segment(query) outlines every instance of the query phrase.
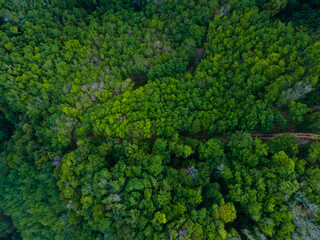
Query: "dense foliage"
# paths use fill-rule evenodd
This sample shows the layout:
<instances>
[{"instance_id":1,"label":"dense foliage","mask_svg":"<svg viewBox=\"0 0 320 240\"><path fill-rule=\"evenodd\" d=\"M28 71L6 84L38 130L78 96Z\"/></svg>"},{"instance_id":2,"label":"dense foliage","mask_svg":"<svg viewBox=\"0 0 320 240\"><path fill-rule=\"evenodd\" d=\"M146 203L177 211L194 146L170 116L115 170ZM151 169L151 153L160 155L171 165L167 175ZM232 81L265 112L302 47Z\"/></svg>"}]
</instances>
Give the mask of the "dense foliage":
<instances>
[{"instance_id":1,"label":"dense foliage","mask_svg":"<svg viewBox=\"0 0 320 240\"><path fill-rule=\"evenodd\" d=\"M300 139L289 134L270 139L258 138L264 133L278 133L283 129L320 135L319 91L320 59L319 22L319 1L313 0L304 5L303 1L279 0L217 1L207 0L125 0L11 1L0 0L0 239L219 239L319 239L320 169L320 145L316 135L310 140Z\"/></svg>"}]
</instances>

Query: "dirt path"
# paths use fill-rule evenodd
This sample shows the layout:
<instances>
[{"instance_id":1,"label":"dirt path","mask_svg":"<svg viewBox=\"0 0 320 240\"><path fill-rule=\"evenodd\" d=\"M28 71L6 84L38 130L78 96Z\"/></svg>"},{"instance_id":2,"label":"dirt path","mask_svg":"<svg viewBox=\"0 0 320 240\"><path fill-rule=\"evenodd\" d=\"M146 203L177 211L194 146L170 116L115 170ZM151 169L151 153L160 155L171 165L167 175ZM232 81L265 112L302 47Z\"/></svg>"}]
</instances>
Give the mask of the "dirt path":
<instances>
[{"instance_id":1,"label":"dirt path","mask_svg":"<svg viewBox=\"0 0 320 240\"><path fill-rule=\"evenodd\" d=\"M272 133L263 133L251 132L252 137L256 137L261 140L270 140L277 137L285 135L291 135L297 137L299 141L306 142L320 141L320 135L315 134L311 133L298 133L292 132ZM211 136L206 132L201 132L194 136L196 139L200 140L209 139ZM221 138L221 139L226 141L229 139L229 135L216 135L218 136L213 136L211 137L216 137ZM183 135L186 137L187 137L187 135Z\"/></svg>"},{"instance_id":2,"label":"dirt path","mask_svg":"<svg viewBox=\"0 0 320 240\"><path fill-rule=\"evenodd\" d=\"M270 134L266 134L256 133L251 135L257 137L261 140L270 140L277 137L285 135L291 135L297 137L298 139L299 140L305 142L303 141L311 142L316 141L320 141L320 135L315 134L311 133L296 133L289 132L285 133L278 133Z\"/></svg>"}]
</instances>

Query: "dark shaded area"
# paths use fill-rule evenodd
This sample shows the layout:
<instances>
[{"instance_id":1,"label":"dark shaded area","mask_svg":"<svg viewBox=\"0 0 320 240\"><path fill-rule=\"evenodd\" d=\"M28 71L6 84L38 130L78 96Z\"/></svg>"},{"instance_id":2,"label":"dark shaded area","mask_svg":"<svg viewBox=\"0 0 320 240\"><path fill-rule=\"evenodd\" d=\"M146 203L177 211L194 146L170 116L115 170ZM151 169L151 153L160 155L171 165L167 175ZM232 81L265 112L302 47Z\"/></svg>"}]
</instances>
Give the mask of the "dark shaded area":
<instances>
[{"instance_id":1,"label":"dark shaded area","mask_svg":"<svg viewBox=\"0 0 320 240\"><path fill-rule=\"evenodd\" d=\"M20 234L18 233L16 229L12 224L11 218L7 216L0 210L0 240L18 240L22 239Z\"/></svg>"},{"instance_id":2,"label":"dark shaded area","mask_svg":"<svg viewBox=\"0 0 320 240\"><path fill-rule=\"evenodd\" d=\"M4 112L0 112L0 144L2 144L5 140L9 139L12 134L14 130L14 124L13 124L9 121L8 121L3 113ZM2 150L2 147L1 148Z\"/></svg>"},{"instance_id":3,"label":"dark shaded area","mask_svg":"<svg viewBox=\"0 0 320 240\"><path fill-rule=\"evenodd\" d=\"M148 78L145 74L139 73L141 74L137 74L131 77L130 77L134 83L134 87L136 88L140 87L144 85L148 82Z\"/></svg>"},{"instance_id":4,"label":"dark shaded area","mask_svg":"<svg viewBox=\"0 0 320 240\"><path fill-rule=\"evenodd\" d=\"M320 29L320 1L316 0L303 1L299 0L289 0L286 7L281 11L279 13L276 17L277 17L282 21L286 22L290 22L295 26L300 28L299 30L307 31ZM308 28L306 29L302 28L301 26Z\"/></svg>"},{"instance_id":5,"label":"dark shaded area","mask_svg":"<svg viewBox=\"0 0 320 240\"><path fill-rule=\"evenodd\" d=\"M205 47L203 47L201 48L196 50L195 54L192 59L190 65L189 63L188 72L191 73L195 70L197 66L200 62L201 60L205 55Z\"/></svg>"},{"instance_id":6,"label":"dark shaded area","mask_svg":"<svg viewBox=\"0 0 320 240\"><path fill-rule=\"evenodd\" d=\"M320 89L318 86L315 90L307 94L305 98L301 100L303 101L302 102L310 106L313 106L320 105Z\"/></svg>"}]
</instances>

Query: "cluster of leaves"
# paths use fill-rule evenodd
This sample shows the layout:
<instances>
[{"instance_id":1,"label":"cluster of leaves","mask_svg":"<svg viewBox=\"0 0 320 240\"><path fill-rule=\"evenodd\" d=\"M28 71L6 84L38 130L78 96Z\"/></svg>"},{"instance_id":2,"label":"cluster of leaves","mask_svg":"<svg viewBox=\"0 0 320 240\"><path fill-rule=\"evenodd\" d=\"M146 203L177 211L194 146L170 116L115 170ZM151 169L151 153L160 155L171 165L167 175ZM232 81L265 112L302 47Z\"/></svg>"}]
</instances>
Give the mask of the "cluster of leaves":
<instances>
[{"instance_id":1,"label":"cluster of leaves","mask_svg":"<svg viewBox=\"0 0 320 240\"><path fill-rule=\"evenodd\" d=\"M34 129L29 124L25 124L21 129L17 130L10 140L5 145L5 149L1 155L0 193L1 195L0 206L4 209L6 214L12 217L18 232L20 232L23 239L58 239L74 239L72 236L68 237L71 233L72 226L68 222L66 217L67 211L65 204L59 198L59 194L55 179L52 173L53 167L50 162L45 163L40 166L35 164L35 162L48 158L47 153L44 146L40 146L35 137Z\"/></svg>"},{"instance_id":2,"label":"cluster of leaves","mask_svg":"<svg viewBox=\"0 0 320 240\"><path fill-rule=\"evenodd\" d=\"M127 138L150 138L154 136L170 138L176 134L183 132L194 134L207 130L211 134L231 132L237 129L248 130L269 130L275 123L285 124L286 120L279 111L289 110L288 121L302 121L303 117L307 111L307 106L297 101L315 88L318 83L320 58L320 47L319 42L313 43L310 37L302 32L294 33L294 29L279 22L269 22L267 14L260 14L256 8L244 14L235 13L230 17L217 17L209 28L206 59L202 60L193 75L188 73L179 78L164 77L158 72L158 78L137 89L128 89L122 95L112 96L91 108L80 118L85 125L87 129L92 129L93 134L97 136ZM85 126L79 126L75 133L84 134ZM72 117L71 111L67 116Z\"/></svg>"},{"instance_id":3,"label":"cluster of leaves","mask_svg":"<svg viewBox=\"0 0 320 240\"><path fill-rule=\"evenodd\" d=\"M236 217L236 210L231 202L225 203L218 189L218 184L212 184L216 192L217 198L204 205L204 188L210 186L210 173L205 165L198 169L195 162L191 165L193 160L187 159L193 151L190 146L182 143L178 144L170 143L163 139L157 139L153 145L140 143L135 145L125 142L121 145L109 143L104 143L94 148L88 149L92 144L84 143L78 149L64 157L61 171L63 175L58 184L64 195L65 200L70 203L69 222L80 225L87 225L87 236L102 236L113 239L116 235L121 239L176 239L177 237L193 239L201 238L208 239L221 239L238 235L235 230L226 231L225 224L233 221ZM183 158L186 162L181 166L169 166L173 164L180 165ZM109 167L110 162L116 163ZM114 158L121 159L114 162ZM109 148L109 153L105 151Z\"/></svg>"},{"instance_id":4,"label":"cluster of leaves","mask_svg":"<svg viewBox=\"0 0 320 240\"><path fill-rule=\"evenodd\" d=\"M320 72L320 42L306 33L271 18L286 5L286 1L278 0L263 1L157 0L25 1L0 1L0 198L0 206L24 239L240 239L244 237L258 239L286 239L310 236L315 233L302 228L302 223L314 229L319 225L317 207L320 203L319 175L320 145L316 143L299 148L296 138L282 137L266 143L252 137L248 132L254 130L267 131L276 124L285 125L287 121L295 121L303 132L320 132L319 113L308 114L308 106L314 105L304 96L310 92L317 92ZM1 234L16 236L8 218L3 216ZM213 138L218 134L231 134L230 138ZM313 216L303 220L304 212Z\"/></svg>"},{"instance_id":5,"label":"cluster of leaves","mask_svg":"<svg viewBox=\"0 0 320 240\"><path fill-rule=\"evenodd\" d=\"M247 231L252 235L262 235L279 239L288 239L297 227L293 217L293 210L288 206L292 203L302 205L294 199L301 196L304 201L308 199L314 203L319 203L318 172L320 143L312 144L307 154L299 154L297 139L285 136L274 140L266 144L257 139L253 139L249 133L238 132L231 136L227 144L223 144L220 139L211 139L201 142L189 138L172 141L159 138L153 143L138 142L134 144L124 140L121 145L111 141L94 146L89 139L81 144L76 150L64 156L62 160L63 165L55 170L56 174L63 174L58 183L63 194L62 198L68 205L68 221L82 229L81 236L85 239L90 236L113 238L117 236L123 239L174 239L178 237L190 239L232 239Z\"/></svg>"}]
</instances>

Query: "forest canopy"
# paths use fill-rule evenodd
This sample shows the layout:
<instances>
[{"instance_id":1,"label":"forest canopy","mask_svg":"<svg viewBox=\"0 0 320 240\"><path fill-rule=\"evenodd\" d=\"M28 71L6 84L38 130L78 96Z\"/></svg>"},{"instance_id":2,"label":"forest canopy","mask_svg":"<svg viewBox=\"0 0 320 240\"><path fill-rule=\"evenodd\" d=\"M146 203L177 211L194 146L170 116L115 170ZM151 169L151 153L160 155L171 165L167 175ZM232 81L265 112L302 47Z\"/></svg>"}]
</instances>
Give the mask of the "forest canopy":
<instances>
[{"instance_id":1,"label":"forest canopy","mask_svg":"<svg viewBox=\"0 0 320 240\"><path fill-rule=\"evenodd\" d=\"M52 240L129 239L189 239L238 240L242 239L313 240L320 238L320 1L280 0L78 0L8 0L0 0L0 239Z\"/></svg>"}]
</instances>

